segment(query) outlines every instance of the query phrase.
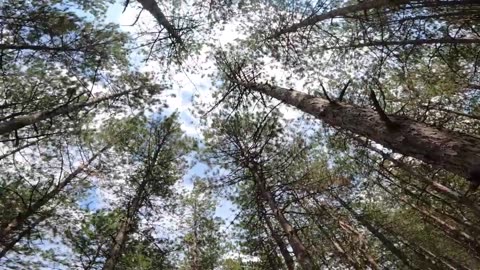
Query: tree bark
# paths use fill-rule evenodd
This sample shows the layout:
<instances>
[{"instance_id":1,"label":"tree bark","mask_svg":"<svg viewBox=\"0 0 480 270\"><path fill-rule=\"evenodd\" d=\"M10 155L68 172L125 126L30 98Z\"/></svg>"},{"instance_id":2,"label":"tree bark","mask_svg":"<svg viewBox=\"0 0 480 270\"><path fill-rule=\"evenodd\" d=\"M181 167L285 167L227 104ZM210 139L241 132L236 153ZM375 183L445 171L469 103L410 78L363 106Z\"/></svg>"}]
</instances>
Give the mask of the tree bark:
<instances>
[{"instance_id":1,"label":"tree bark","mask_svg":"<svg viewBox=\"0 0 480 270\"><path fill-rule=\"evenodd\" d=\"M468 179L471 172L480 166L480 139L456 132L441 130L402 116L388 115L389 119L395 124L395 129L388 125L374 109L337 102L330 102L325 99L290 89L263 84L236 82L242 86L251 90L262 93L282 101L301 110L306 113L310 114L332 126L346 130L374 141L398 153L416 158L433 166L444 169Z\"/></svg>"},{"instance_id":2,"label":"tree bark","mask_svg":"<svg viewBox=\"0 0 480 270\"><path fill-rule=\"evenodd\" d=\"M411 0L372 0L368 1L365 1L358 4L348 6L332 10L318 15L310 16L306 19L278 31L267 38L270 39L276 39L288 33L292 33L298 30L318 23L325 20L332 19L338 17L342 17L354 13L367 10L388 7L405 4L413 1Z\"/></svg>"},{"instance_id":3,"label":"tree bark","mask_svg":"<svg viewBox=\"0 0 480 270\"><path fill-rule=\"evenodd\" d=\"M281 210L278 206L272 193L267 189L264 176L260 172L258 167L254 166L250 166L250 171L255 177L256 185L260 192L263 199L267 204L273 213L273 214L282 228L287 237L289 243L292 248L296 258L304 270L311 270L315 269L313 261L308 252L306 248L298 236L296 231L286 218Z\"/></svg>"},{"instance_id":4,"label":"tree bark","mask_svg":"<svg viewBox=\"0 0 480 270\"><path fill-rule=\"evenodd\" d=\"M114 270L116 265L120 258L123 251L124 247L132 228L136 221L136 216L142 205L143 204L145 188L149 180L144 179L137 189L128 209L125 218L118 229L116 234L114 238L114 242L112 247L102 269L105 270Z\"/></svg>"},{"instance_id":5,"label":"tree bark","mask_svg":"<svg viewBox=\"0 0 480 270\"><path fill-rule=\"evenodd\" d=\"M62 46L56 47L51 47L43 45L30 45L26 44L22 45L14 44L0 44L0 50L23 50L44 51L65 52L73 52L84 51L88 48L87 47L79 48L74 48Z\"/></svg>"},{"instance_id":6,"label":"tree bark","mask_svg":"<svg viewBox=\"0 0 480 270\"><path fill-rule=\"evenodd\" d=\"M183 46L183 41L178 32L175 28L166 17L160 9L158 5L155 0L137 0L142 6L145 9L154 17L159 24L165 28L172 39L174 41L179 44Z\"/></svg>"},{"instance_id":7,"label":"tree bark","mask_svg":"<svg viewBox=\"0 0 480 270\"><path fill-rule=\"evenodd\" d=\"M345 45L336 46L332 47L326 47L325 49L329 50L336 49L358 48L369 47L377 47L394 46L396 45L401 46L412 45L417 46L427 44L480 44L480 39L471 39L463 38L465 39L447 38L440 38L438 39L425 39L405 40L387 41L389 40L383 41L372 41L364 43Z\"/></svg>"},{"instance_id":8,"label":"tree bark","mask_svg":"<svg viewBox=\"0 0 480 270\"><path fill-rule=\"evenodd\" d=\"M102 102L126 95L135 91L136 90L127 90L118 93L94 99L94 100L71 105L62 105L55 108L51 110L47 110L38 112L23 116L21 116L11 119L0 124L0 135L6 134L14 131L24 127L30 125L34 124L46 119L66 114L80 110L85 107L92 106L98 104Z\"/></svg>"},{"instance_id":9,"label":"tree bark","mask_svg":"<svg viewBox=\"0 0 480 270\"><path fill-rule=\"evenodd\" d=\"M320 14L310 16L303 20L273 33L266 39L277 39L283 35L295 32L303 28L314 25L325 20L341 17L345 17L352 14L373 9L378 9L399 6L411 3L421 5L411 7L413 8L445 6L466 5L473 5L478 4L476 0L448 1L433 1L395 0L370 0L368 1L364 1L357 4L339 8Z\"/></svg>"},{"instance_id":10,"label":"tree bark","mask_svg":"<svg viewBox=\"0 0 480 270\"><path fill-rule=\"evenodd\" d=\"M284 260L288 270L295 270L295 265L294 261L289 252L286 245L281 237L275 230L270 220L262 210L261 212L262 218L267 226L269 233L272 237L277 245Z\"/></svg>"},{"instance_id":11,"label":"tree bark","mask_svg":"<svg viewBox=\"0 0 480 270\"><path fill-rule=\"evenodd\" d=\"M111 146L106 146L98 152L92 156L89 160L78 167L54 188L54 189L47 193L40 199L33 204L24 212L18 214L16 218L8 223L8 225L0 230L0 243L5 240L11 237L11 234L15 231L22 228L28 220L28 219L34 215L44 206L51 200L54 198L68 185L82 172L97 158L105 151ZM2 251L3 256L8 250L4 252ZM13 245L9 248L9 249L13 248ZM20 239L15 242L16 244Z\"/></svg>"},{"instance_id":12,"label":"tree bark","mask_svg":"<svg viewBox=\"0 0 480 270\"><path fill-rule=\"evenodd\" d=\"M330 193L342 206L345 209L361 224L367 228L377 239L379 239L386 248L399 259L409 268L416 269L414 266L412 266L406 255L399 249L382 233L376 228L366 219L361 215L354 210L344 201L339 197L331 193Z\"/></svg>"}]
</instances>

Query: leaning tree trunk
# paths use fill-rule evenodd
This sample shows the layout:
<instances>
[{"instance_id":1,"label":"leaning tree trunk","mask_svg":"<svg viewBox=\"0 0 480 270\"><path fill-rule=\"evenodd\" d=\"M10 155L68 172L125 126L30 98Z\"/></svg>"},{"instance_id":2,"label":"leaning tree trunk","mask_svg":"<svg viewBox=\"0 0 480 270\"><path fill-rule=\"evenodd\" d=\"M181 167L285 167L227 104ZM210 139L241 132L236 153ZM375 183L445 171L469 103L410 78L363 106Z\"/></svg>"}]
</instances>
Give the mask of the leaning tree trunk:
<instances>
[{"instance_id":1,"label":"leaning tree trunk","mask_svg":"<svg viewBox=\"0 0 480 270\"><path fill-rule=\"evenodd\" d=\"M103 267L102 270L114 270L123 252L125 244L127 241L132 228L135 224L137 214L141 207L143 203L145 193L145 189L149 179L144 179L138 187L135 193L135 196L132 200L126 212L127 212L125 218L119 227L114 238L114 241Z\"/></svg>"},{"instance_id":2,"label":"leaning tree trunk","mask_svg":"<svg viewBox=\"0 0 480 270\"><path fill-rule=\"evenodd\" d=\"M175 41L178 45L183 45L183 41L179 34L179 32L174 26L166 17L159 7L155 0L138 0L138 1L142 6L145 9L155 18L159 25L160 25L165 28L168 33L174 42Z\"/></svg>"},{"instance_id":3,"label":"leaning tree trunk","mask_svg":"<svg viewBox=\"0 0 480 270\"><path fill-rule=\"evenodd\" d=\"M480 169L480 139L460 133L438 129L405 117L392 115L388 116L389 120L395 124L395 126L388 125L382 117L372 108L356 106L340 102L330 102L325 99L290 89L264 84L236 82L244 87L280 100L301 110L306 113L310 114L332 126L363 136L380 144L398 153L416 158L433 166L444 169L468 179L471 172ZM475 182L480 182L480 179L469 179Z\"/></svg>"},{"instance_id":4,"label":"leaning tree trunk","mask_svg":"<svg viewBox=\"0 0 480 270\"><path fill-rule=\"evenodd\" d=\"M14 131L29 125L35 124L43 120L66 114L80 110L83 108L96 105L102 102L126 95L135 91L136 90L127 90L121 92L106 96L100 97L90 101L82 102L78 104L68 105L62 105L50 110L47 110L38 112L23 116L16 117L7 121L0 123L0 135L6 134Z\"/></svg>"},{"instance_id":5,"label":"leaning tree trunk","mask_svg":"<svg viewBox=\"0 0 480 270\"><path fill-rule=\"evenodd\" d=\"M345 209L361 224L367 228L367 230L371 232L376 238L380 240L385 247L386 248L406 265L409 269L418 269L413 267L409 261L406 255L399 249L382 233L369 222L365 217L358 213L350 207L350 205L340 198L332 193L330 193L342 206Z\"/></svg>"},{"instance_id":6,"label":"leaning tree trunk","mask_svg":"<svg viewBox=\"0 0 480 270\"><path fill-rule=\"evenodd\" d=\"M256 184L261 196L270 208L274 216L277 220L284 232L287 236L288 241L293 250L295 256L304 270L308 270L315 269L313 261L311 257L303 243L298 236L296 231L284 215L282 210L278 206L275 200L274 196L266 187L265 178L260 172L259 168L255 166L250 166L249 168L251 172L255 177Z\"/></svg>"},{"instance_id":7,"label":"leaning tree trunk","mask_svg":"<svg viewBox=\"0 0 480 270\"><path fill-rule=\"evenodd\" d=\"M284 241L281 237L276 231L268 216L264 213L263 204L262 206L259 202L259 207L261 207L263 211L259 211L259 213L267 226L268 230L267 232L271 235L277 245L284 260L288 270L295 270L295 264L293 259L290 254Z\"/></svg>"},{"instance_id":8,"label":"leaning tree trunk","mask_svg":"<svg viewBox=\"0 0 480 270\"><path fill-rule=\"evenodd\" d=\"M27 208L24 212L19 213L16 218L10 221L4 228L0 228L0 245L3 241L7 241L9 244L8 240L14 232L23 228L29 219L54 198L82 172L96 159L105 151L111 146L106 146L94 155L85 163L79 166L71 173L63 179L60 183L55 186L55 188L47 193L40 199ZM9 250L14 247L11 244L10 248L4 247L1 254L0 253L0 258ZM19 241L19 238L15 243Z\"/></svg>"},{"instance_id":9,"label":"leaning tree trunk","mask_svg":"<svg viewBox=\"0 0 480 270\"><path fill-rule=\"evenodd\" d=\"M365 1L362 1L357 4L347 6L339 8L320 14L312 15L301 21L279 30L270 35L267 39L276 39L286 34L295 32L301 29L313 26L318 23L323 21L341 17L345 17L356 13L363 12L374 9L394 8L400 6L409 4L416 5L412 8L434 7L462 6L477 5L479 0L446 1L434 1L422 0L418 1L410 0L369 0Z\"/></svg>"}]
</instances>

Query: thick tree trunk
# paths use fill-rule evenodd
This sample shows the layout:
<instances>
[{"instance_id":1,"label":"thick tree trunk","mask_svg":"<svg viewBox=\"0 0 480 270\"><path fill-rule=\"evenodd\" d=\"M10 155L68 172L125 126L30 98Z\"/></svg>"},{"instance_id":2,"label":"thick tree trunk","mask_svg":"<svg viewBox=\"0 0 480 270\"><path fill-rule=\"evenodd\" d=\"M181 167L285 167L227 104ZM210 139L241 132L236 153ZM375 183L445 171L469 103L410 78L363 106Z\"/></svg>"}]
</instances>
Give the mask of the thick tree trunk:
<instances>
[{"instance_id":1,"label":"thick tree trunk","mask_svg":"<svg viewBox=\"0 0 480 270\"><path fill-rule=\"evenodd\" d=\"M272 34L266 39L276 39L286 34L295 32L300 29L312 26L322 21L340 17L347 17L355 13L367 11L373 9L381 9L400 6L408 4L412 4L412 9L427 7L452 6L465 6L478 4L478 0L443 1L409 0L367 0L354 5L338 8L321 14L310 16L303 20L297 23L295 23Z\"/></svg>"},{"instance_id":2,"label":"thick tree trunk","mask_svg":"<svg viewBox=\"0 0 480 270\"><path fill-rule=\"evenodd\" d=\"M16 218L8 223L8 225L0 230L0 244L2 244L2 241L8 241L7 239L11 238L11 234L25 226L25 223L43 207L54 198L82 172L97 158L105 151L110 147L106 146L99 151L95 154L85 163L81 165L74 171L58 184L54 189L47 193L40 199L34 203L24 212L18 214ZM2 252L3 256L8 250ZM20 239L15 242L16 244ZM10 248L13 248L13 244Z\"/></svg>"},{"instance_id":3,"label":"thick tree trunk","mask_svg":"<svg viewBox=\"0 0 480 270\"><path fill-rule=\"evenodd\" d=\"M382 233L376 228L366 219L361 215L357 213L344 201L339 197L331 193L330 193L342 206L345 209L361 224L367 228L373 235L379 239L386 248L399 259L410 269L417 269L411 265L406 255L399 249Z\"/></svg>"},{"instance_id":4,"label":"thick tree trunk","mask_svg":"<svg viewBox=\"0 0 480 270\"><path fill-rule=\"evenodd\" d=\"M445 38L440 38L438 39L423 39L407 40L387 41L389 40L381 41L372 41L364 43L353 44L336 46L332 47L326 47L325 49L329 50L334 49L340 49L372 47L382 47L391 46L404 46L409 45L418 46L428 44L480 44L480 39L471 39L463 38L465 39Z\"/></svg>"},{"instance_id":5,"label":"thick tree trunk","mask_svg":"<svg viewBox=\"0 0 480 270\"><path fill-rule=\"evenodd\" d=\"M416 158L437 167L442 168L469 179L469 173L480 166L480 139L478 138L455 132L441 130L405 117L390 115L389 119L397 125L393 128L386 124L379 114L374 109L337 102L330 102L325 99L294 90L265 84L239 83L243 86L251 90L259 92L282 101L318 118L335 127L346 130L374 141L398 153Z\"/></svg>"},{"instance_id":6,"label":"thick tree trunk","mask_svg":"<svg viewBox=\"0 0 480 270\"><path fill-rule=\"evenodd\" d=\"M179 33L166 17L160 9L158 5L155 0L137 0L142 6L145 9L155 18L159 25L160 25L166 29L172 40L179 44L183 46L183 41L179 34Z\"/></svg>"},{"instance_id":7,"label":"thick tree trunk","mask_svg":"<svg viewBox=\"0 0 480 270\"><path fill-rule=\"evenodd\" d=\"M292 33L302 28L314 25L322 21L339 17L343 17L357 12L394 6L406 4L413 1L411 0L372 0L368 1L365 1L358 4L348 6L332 10L318 15L310 16L306 19L278 31L271 35L268 39L276 39L288 33Z\"/></svg>"},{"instance_id":8,"label":"thick tree trunk","mask_svg":"<svg viewBox=\"0 0 480 270\"><path fill-rule=\"evenodd\" d=\"M77 104L69 105L62 105L55 108L51 110L42 111L23 116L20 116L0 123L0 135L9 133L26 126L34 124L46 119L52 118L57 116L66 114L80 110L86 107L95 105L105 101L109 100L126 95L130 93L134 92L134 90L127 90L118 93L102 97L97 98L93 100Z\"/></svg>"}]
</instances>

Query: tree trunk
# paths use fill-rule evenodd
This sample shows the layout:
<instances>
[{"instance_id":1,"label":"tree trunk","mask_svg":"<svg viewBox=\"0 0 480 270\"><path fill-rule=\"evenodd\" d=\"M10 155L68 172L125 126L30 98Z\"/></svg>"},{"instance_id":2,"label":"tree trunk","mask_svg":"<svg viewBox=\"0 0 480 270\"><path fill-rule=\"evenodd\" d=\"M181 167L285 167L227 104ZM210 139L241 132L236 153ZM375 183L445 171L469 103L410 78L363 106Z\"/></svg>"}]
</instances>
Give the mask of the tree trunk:
<instances>
[{"instance_id":1,"label":"tree trunk","mask_svg":"<svg viewBox=\"0 0 480 270\"><path fill-rule=\"evenodd\" d=\"M200 255L198 243L198 226L197 207L197 203L195 200L193 207L193 237L194 235L193 244L193 249L192 256L193 254L192 263L192 270L200 270L200 265L199 263L200 259Z\"/></svg>"},{"instance_id":2,"label":"tree trunk","mask_svg":"<svg viewBox=\"0 0 480 270\"><path fill-rule=\"evenodd\" d=\"M374 141L398 153L416 158L437 167L442 168L468 179L470 173L480 166L480 139L460 133L438 129L402 116L387 116L395 125L395 129L388 125L374 109L337 102L330 102L325 99L293 90L264 84L246 83L237 82L244 87L267 95L282 101L318 118L335 127L346 130Z\"/></svg>"},{"instance_id":3,"label":"tree trunk","mask_svg":"<svg viewBox=\"0 0 480 270\"><path fill-rule=\"evenodd\" d=\"M2 155L0 155L0 160L1 160L20 151L34 145L38 144L41 139L42 141L42 138L37 140L26 144L18 147L15 149L9 152Z\"/></svg>"},{"instance_id":4,"label":"tree trunk","mask_svg":"<svg viewBox=\"0 0 480 270\"><path fill-rule=\"evenodd\" d=\"M77 167L77 169L70 174L62 181L52 190L44 195L44 196L29 207L25 212L19 213L15 219L8 223L8 225L0 230L0 242L9 238L12 233L17 230L23 227L30 217L34 215L44 206L51 200L54 198L68 185L82 172L102 153L107 150L111 146L106 146L94 155L85 163Z\"/></svg>"},{"instance_id":5,"label":"tree trunk","mask_svg":"<svg viewBox=\"0 0 480 270\"><path fill-rule=\"evenodd\" d=\"M367 228L374 236L378 238L387 249L399 259L408 267L412 269L417 269L411 265L406 255L393 244L390 240L386 238L386 236L378 230L366 219L361 215L357 213L344 201L339 197L331 193L330 193L342 206L344 208L361 224Z\"/></svg>"},{"instance_id":6,"label":"tree trunk","mask_svg":"<svg viewBox=\"0 0 480 270\"><path fill-rule=\"evenodd\" d=\"M277 245L284 260L288 270L295 270L295 265L294 261L289 252L286 245L281 237L276 231L273 226L270 220L262 210L261 212L262 218L267 226L269 234L271 235ZM263 204L261 207L263 208Z\"/></svg>"},{"instance_id":7,"label":"tree trunk","mask_svg":"<svg viewBox=\"0 0 480 270\"><path fill-rule=\"evenodd\" d=\"M304 270L309 270L314 269L314 264L307 250L302 242L298 236L296 231L293 227L288 221L285 217L282 211L278 206L273 195L266 187L264 176L259 172L259 168L255 166L251 166L250 169L252 173L255 177L256 184L260 192L262 197L269 206L275 217L282 228L284 232L287 236L288 241L294 252L295 256Z\"/></svg>"},{"instance_id":8,"label":"tree trunk","mask_svg":"<svg viewBox=\"0 0 480 270\"><path fill-rule=\"evenodd\" d=\"M0 242L1 243L3 247L1 251L0 252L0 259L4 257L8 251L9 251L22 239L26 236L30 234L33 229L40 223L50 216L46 215L45 215L38 218L33 222L26 228L21 231L15 238L4 244Z\"/></svg>"},{"instance_id":9,"label":"tree trunk","mask_svg":"<svg viewBox=\"0 0 480 270\"><path fill-rule=\"evenodd\" d=\"M162 27L164 27L170 36L172 40L179 44L183 46L183 41L178 32L175 28L166 17L160 9L158 5L155 1L156 0L137 0L142 6L145 9L151 14Z\"/></svg>"},{"instance_id":10,"label":"tree trunk","mask_svg":"<svg viewBox=\"0 0 480 270\"><path fill-rule=\"evenodd\" d=\"M9 133L15 130L17 130L26 126L34 124L46 119L66 114L80 110L85 107L92 106L98 104L102 102L126 95L135 91L136 90L127 90L118 93L94 99L94 100L71 105L62 105L55 108L51 110L47 110L34 113L28 115L22 116L17 117L4 122L0 123L0 135Z\"/></svg>"},{"instance_id":11,"label":"tree trunk","mask_svg":"<svg viewBox=\"0 0 480 270\"><path fill-rule=\"evenodd\" d=\"M348 15L373 9L379 9L399 6L411 3L420 5L411 7L414 9L417 8L427 7L450 6L462 6L478 4L478 0L447 1L432 1L394 0L367 0L354 5L338 8L321 14L309 16L305 19L297 23L293 24L274 33L266 39L276 39L286 34L295 32L300 29L305 28L326 20L341 17L347 17Z\"/></svg>"},{"instance_id":12,"label":"tree trunk","mask_svg":"<svg viewBox=\"0 0 480 270\"><path fill-rule=\"evenodd\" d=\"M149 180L144 179L135 192L135 196L132 200L127 210L126 216L118 229L116 234L114 238L114 242L111 248L108 256L102 269L105 270L114 270L116 265L120 258L123 251L124 247L132 228L135 223L136 216L142 205L143 204L145 188Z\"/></svg>"},{"instance_id":13,"label":"tree trunk","mask_svg":"<svg viewBox=\"0 0 480 270\"><path fill-rule=\"evenodd\" d=\"M407 40L387 41L389 40L381 41L372 41L364 43L345 45L336 46L332 47L326 47L325 49L329 50L336 49L361 48L368 47L378 47L397 46L401 46L412 45L417 46L427 44L480 44L480 39L471 39L463 38L465 39L445 38L440 38L438 39L423 39Z\"/></svg>"},{"instance_id":14,"label":"tree trunk","mask_svg":"<svg viewBox=\"0 0 480 270\"><path fill-rule=\"evenodd\" d=\"M413 1L411 0L371 0L369 1L365 1L358 4L348 6L332 10L318 15L310 16L306 19L278 31L271 35L268 39L276 39L288 33L292 33L302 28L314 25L322 21L339 17L343 17L350 14L358 12L372 9L376 9L406 4Z\"/></svg>"}]
</instances>

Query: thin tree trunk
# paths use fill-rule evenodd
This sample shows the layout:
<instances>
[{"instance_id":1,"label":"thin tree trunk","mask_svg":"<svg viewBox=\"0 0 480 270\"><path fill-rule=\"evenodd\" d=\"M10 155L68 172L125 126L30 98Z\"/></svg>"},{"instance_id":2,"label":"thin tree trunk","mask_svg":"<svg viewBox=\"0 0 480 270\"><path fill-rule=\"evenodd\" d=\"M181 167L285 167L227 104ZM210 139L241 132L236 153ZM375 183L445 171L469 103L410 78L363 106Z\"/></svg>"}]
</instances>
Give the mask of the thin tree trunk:
<instances>
[{"instance_id":1,"label":"thin tree trunk","mask_svg":"<svg viewBox=\"0 0 480 270\"><path fill-rule=\"evenodd\" d=\"M136 216L142 205L144 198L144 193L148 180L144 179L135 192L135 196L132 200L126 214L125 218L119 227L115 236L113 245L110 250L109 254L106 260L102 269L105 270L114 270L116 265L120 258L124 248L124 246L128 239L129 234L132 228L135 223Z\"/></svg>"},{"instance_id":2,"label":"thin tree trunk","mask_svg":"<svg viewBox=\"0 0 480 270\"><path fill-rule=\"evenodd\" d=\"M463 204L475 213L480 218L480 208L476 204L476 203L463 196L459 193L444 185L440 183L422 175L414 171L409 165L402 161L394 158L389 154L387 154L380 150L370 145L366 145L361 139L356 137L351 137L355 140L361 143L361 145L377 153L383 157L386 160L390 161L395 166L406 172L415 178L419 179L422 182L430 184L433 189L446 197L452 199L458 203Z\"/></svg>"},{"instance_id":3,"label":"thin tree trunk","mask_svg":"<svg viewBox=\"0 0 480 270\"><path fill-rule=\"evenodd\" d=\"M105 151L111 146L106 146L99 151L95 154L85 163L79 166L52 190L44 195L44 196L33 204L24 212L18 214L16 218L8 223L8 225L0 230L0 239L8 239L13 232L23 227L30 217L34 215L44 206L51 200L54 198L82 172L97 158ZM7 250L4 253L2 250L2 254L5 254ZM13 245L9 248L13 248Z\"/></svg>"},{"instance_id":4,"label":"thin tree trunk","mask_svg":"<svg viewBox=\"0 0 480 270\"><path fill-rule=\"evenodd\" d=\"M197 208L196 201L194 202L193 217L194 221L193 226L193 232L194 237L193 242L193 250L192 255L193 253L192 264L192 270L200 270L200 266L199 261L200 254L198 244L198 225Z\"/></svg>"},{"instance_id":5,"label":"thin tree trunk","mask_svg":"<svg viewBox=\"0 0 480 270\"><path fill-rule=\"evenodd\" d=\"M85 48L74 48L62 46L56 47L51 47L43 45L30 45L24 44L26 45L10 44L0 44L0 50L26 50L41 51L45 51L66 52L74 52L83 51L87 49Z\"/></svg>"},{"instance_id":6,"label":"thin tree trunk","mask_svg":"<svg viewBox=\"0 0 480 270\"><path fill-rule=\"evenodd\" d=\"M405 264L408 268L417 269L413 266L412 266L406 255L399 249L384 235L367 220L363 216L359 214L354 210L344 201L340 197L330 193L342 206L345 209L357 220L371 232L374 236L378 238L387 249Z\"/></svg>"},{"instance_id":7,"label":"thin tree trunk","mask_svg":"<svg viewBox=\"0 0 480 270\"><path fill-rule=\"evenodd\" d=\"M145 9L154 17L159 24L160 25L165 28L172 39L173 40L180 45L184 44L182 39L179 34L179 33L166 17L160 9L158 5L155 0L137 0L142 6Z\"/></svg>"},{"instance_id":8,"label":"thin tree trunk","mask_svg":"<svg viewBox=\"0 0 480 270\"><path fill-rule=\"evenodd\" d=\"M1 243L3 247L0 253L0 259L4 257L8 251L12 250L15 245L26 236L30 234L31 232L36 226L47 218L48 218L48 215L46 215L38 218L31 224L26 228L19 233L16 237L7 243L3 244L0 240L0 245Z\"/></svg>"},{"instance_id":9,"label":"thin tree trunk","mask_svg":"<svg viewBox=\"0 0 480 270\"><path fill-rule=\"evenodd\" d=\"M114 238L114 242L107 257L102 269L105 270L114 270L122 254L125 244L127 241L132 228L135 224L138 212L142 206L146 198L145 190L149 182L155 179L153 175L153 169L163 147L167 139L171 134L169 130L156 145L151 159L146 162L147 169L146 167L145 175L140 184L135 191L135 195L127 207L125 219L121 224Z\"/></svg>"},{"instance_id":10,"label":"thin tree trunk","mask_svg":"<svg viewBox=\"0 0 480 270\"><path fill-rule=\"evenodd\" d=\"M346 130L374 141L398 153L416 158L437 167L442 168L468 179L470 173L479 167L480 159L480 139L460 133L438 129L405 117L392 115L387 117L395 124L394 128L389 126L374 109L337 102L329 102L328 100L291 89L273 86L266 84L236 82L251 90L262 93L282 101L318 118L335 127Z\"/></svg>"},{"instance_id":11,"label":"thin tree trunk","mask_svg":"<svg viewBox=\"0 0 480 270\"><path fill-rule=\"evenodd\" d=\"M127 90L118 93L94 99L94 100L71 105L62 105L55 108L51 110L47 110L34 113L28 115L22 116L17 117L4 122L0 123L0 135L9 133L15 130L25 127L25 126L34 124L46 119L66 114L77 111L85 107L92 106L108 100L109 100L126 95L135 91L136 90Z\"/></svg>"},{"instance_id":12,"label":"thin tree trunk","mask_svg":"<svg viewBox=\"0 0 480 270\"><path fill-rule=\"evenodd\" d=\"M295 265L294 261L289 252L286 245L281 237L276 231L273 226L268 216L262 211L260 211L262 216L261 216L267 226L269 233L272 237L277 245L284 260L288 270L293 270L295 269Z\"/></svg>"},{"instance_id":13,"label":"thin tree trunk","mask_svg":"<svg viewBox=\"0 0 480 270\"><path fill-rule=\"evenodd\" d=\"M436 216L428 210L423 207L418 206L411 203L403 196L397 196L391 191L380 183L376 182L376 184L388 193L402 201L411 207L419 212L431 224L436 227L442 231L455 242L464 247L476 258L480 258L480 244L475 238L470 235L459 229L455 226L445 221L441 218Z\"/></svg>"},{"instance_id":14,"label":"thin tree trunk","mask_svg":"<svg viewBox=\"0 0 480 270\"><path fill-rule=\"evenodd\" d=\"M24 145L20 146L13 150L9 152L2 155L0 155L0 160L1 160L20 151L29 147L37 144L41 139L40 139L33 142L28 143Z\"/></svg>"},{"instance_id":15,"label":"thin tree trunk","mask_svg":"<svg viewBox=\"0 0 480 270\"><path fill-rule=\"evenodd\" d=\"M266 187L264 176L260 173L259 168L255 166L251 166L250 169L251 173L255 176L255 180L262 197L269 206L275 217L286 235L290 245L292 248L296 258L304 270L308 270L315 269L314 264L311 257L306 248L298 236L295 230L285 217L282 211L278 206L273 195Z\"/></svg>"}]
</instances>

